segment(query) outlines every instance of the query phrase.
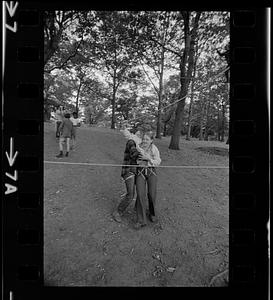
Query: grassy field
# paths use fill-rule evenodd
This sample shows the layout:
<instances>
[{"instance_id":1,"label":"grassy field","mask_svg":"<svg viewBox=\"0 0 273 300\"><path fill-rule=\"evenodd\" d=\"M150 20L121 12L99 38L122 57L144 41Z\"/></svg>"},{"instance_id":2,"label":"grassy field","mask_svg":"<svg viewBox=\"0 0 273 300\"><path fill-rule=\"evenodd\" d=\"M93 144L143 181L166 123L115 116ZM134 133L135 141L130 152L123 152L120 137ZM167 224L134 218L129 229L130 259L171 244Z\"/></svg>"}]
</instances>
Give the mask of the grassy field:
<instances>
[{"instance_id":1,"label":"grassy field","mask_svg":"<svg viewBox=\"0 0 273 300\"><path fill-rule=\"evenodd\" d=\"M207 142L196 140L187 141L181 137L179 152L168 149L169 138L155 141L162 157L162 166L188 166L193 168L158 168L158 197L157 201L159 224L151 224L137 232L133 227L135 215L132 202L120 225L111 218L111 213L118 204L125 188L120 177L121 167L90 166L77 164L71 165L62 164L61 162L108 164L122 164L125 140L119 131L93 127L79 128L76 150L71 152L68 158L57 159L58 147L54 132L54 125L45 122L44 133L44 161L59 162L59 164L44 163L44 271L45 285L58 286L226 286L228 281L229 191L229 169L209 168L197 168L195 166L228 167L228 144L214 141Z\"/></svg>"}]
</instances>

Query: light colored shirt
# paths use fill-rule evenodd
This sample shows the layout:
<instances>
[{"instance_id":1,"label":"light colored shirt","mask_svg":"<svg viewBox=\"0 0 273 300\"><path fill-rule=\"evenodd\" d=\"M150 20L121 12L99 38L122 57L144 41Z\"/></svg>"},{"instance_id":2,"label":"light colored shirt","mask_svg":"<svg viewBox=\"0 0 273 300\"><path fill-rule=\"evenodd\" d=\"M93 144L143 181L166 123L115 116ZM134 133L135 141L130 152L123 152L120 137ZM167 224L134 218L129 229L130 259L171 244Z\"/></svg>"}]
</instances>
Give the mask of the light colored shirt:
<instances>
[{"instance_id":1,"label":"light colored shirt","mask_svg":"<svg viewBox=\"0 0 273 300\"><path fill-rule=\"evenodd\" d=\"M62 121L63 121L63 112L59 111L61 110L56 110L55 115L56 121L59 121L57 122Z\"/></svg>"},{"instance_id":2,"label":"light colored shirt","mask_svg":"<svg viewBox=\"0 0 273 300\"><path fill-rule=\"evenodd\" d=\"M150 161L148 161L148 166L155 166L155 167L160 165L161 161L160 154L158 148L152 143L149 147L147 151L143 150L146 155L150 157Z\"/></svg>"},{"instance_id":3,"label":"light colored shirt","mask_svg":"<svg viewBox=\"0 0 273 300\"><path fill-rule=\"evenodd\" d=\"M126 127L124 130L120 130L123 134L125 138L129 140L130 139L131 139L136 143L136 147L139 152L143 154L144 152L142 151L144 151L140 146L141 142L142 144L142 139L138 136L136 134L132 134Z\"/></svg>"},{"instance_id":4,"label":"light colored shirt","mask_svg":"<svg viewBox=\"0 0 273 300\"><path fill-rule=\"evenodd\" d=\"M73 115L70 119L73 124L73 126L77 126L80 122L79 118L74 118Z\"/></svg>"},{"instance_id":5,"label":"light colored shirt","mask_svg":"<svg viewBox=\"0 0 273 300\"><path fill-rule=\"evenodd\" d=\"M142 139L135 134L132 134L126 127L124 130L120 130L123 134L125 137L125 138L129 140L130 139L134 140L137 146L141 144L142 140Z\"/></svg>"}]
</instances>

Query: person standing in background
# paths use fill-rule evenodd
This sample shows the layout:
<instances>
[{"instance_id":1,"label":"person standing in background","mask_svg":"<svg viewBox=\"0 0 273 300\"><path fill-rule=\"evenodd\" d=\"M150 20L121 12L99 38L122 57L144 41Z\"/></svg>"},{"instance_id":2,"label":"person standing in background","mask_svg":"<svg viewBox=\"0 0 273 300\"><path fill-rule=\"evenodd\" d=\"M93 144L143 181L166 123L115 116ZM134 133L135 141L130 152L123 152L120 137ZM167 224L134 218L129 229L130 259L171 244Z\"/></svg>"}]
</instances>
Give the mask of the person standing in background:
<instances>
[{"instance_id":1,"label":"person standing in background","mask_svg":"<svg viewBox=\"0 0 273 300\"><path fill-rule=\"evenodd\" d=\"M56 138L60 138L60 126L64 118L64 111L62 106L58 106L60 107L57 107L57 109L55 113L55 115L56 123L55 121Z\"/></svg>"},{"instance_id":2,"label":"person standing in background","mask_svg":"<svg viewBox=\"0 0 273 300\"><path fill-rule=\"evenodd\" d=\"M70 119L73 125L73 127L71 139L71 150L75 149L76 143L76 135L77 127L80 127L80 121L78 117L78 115L75 111L74 113L73 111L72 116Z\"/></svg>"},{"instance_id":3,"label":"person standing in background","mask_svg":"<svg viewBox=\"0 0 273 300\"><path fill-rule=\"evenodd\" d=\"M72 133L73 128L73 124L70 120L70 114L68 113L67 112L64 116L65 118L61 124L59 128L60 132L60 138L59 143L60 153L55 157L59 158L63 157L63 145L66 141L66 157L68 156L70 148L70 141Z\"/></svg>"}]
</instances>

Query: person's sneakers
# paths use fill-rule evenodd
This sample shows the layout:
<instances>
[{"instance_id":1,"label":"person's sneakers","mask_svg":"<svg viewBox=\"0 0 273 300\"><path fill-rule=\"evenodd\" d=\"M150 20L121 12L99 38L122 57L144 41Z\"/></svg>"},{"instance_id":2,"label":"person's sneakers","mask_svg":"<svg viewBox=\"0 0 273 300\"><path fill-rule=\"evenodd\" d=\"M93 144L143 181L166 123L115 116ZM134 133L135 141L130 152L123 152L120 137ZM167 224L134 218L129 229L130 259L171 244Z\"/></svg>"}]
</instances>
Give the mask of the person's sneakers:
<instances>
[{"instance_id":1,"label":"person's sneakers","mask_svg":"<svg viewBox=\"0 0 273 300\"><path fill-rule=\"evenodd\" d=\"M66 152L65 156L68 157L69 152Z\"/></svg>"},{"instance_id":2,"label":"person's sneakers","mask_svg":"<svg viewBox=\"0 0 273 300\"><path fill-rule=\"evenodd\" d=\"M156 223L158 222L158 218L156 216L150 215L149 214L149 218L151 222Z\"/></svg>"},{"instance_id":3,"label":"person's sneakers","mask_svg":"<svg viewBox=\"0 0 273 300\"><path fill-rule=\"evenodd\" d=\"M63 157L63 153L61 152L55 157L59 158Z\"/></svg>"},{"instance_id":4,"label":"person's sneakers","mask_svg":"<svg viewBox=\"0 0 273 300\"><path fill-rule=\"evenodd\" d=\"M138 230L146 226L146 224L138 222L137 221L134 225L134 229Z\"/></svg>"},{"instance_id":5,"label":"person's sneakers","mask_svg":"<svg viewBox=\"0 0 273 300\"><path fill-rule=\"evenodd\" d=\"M112 215L115 221L119 223L123 222L122 221L121 217L118 211L117 210L113 212Z\"/></svg>"}]
</instances>

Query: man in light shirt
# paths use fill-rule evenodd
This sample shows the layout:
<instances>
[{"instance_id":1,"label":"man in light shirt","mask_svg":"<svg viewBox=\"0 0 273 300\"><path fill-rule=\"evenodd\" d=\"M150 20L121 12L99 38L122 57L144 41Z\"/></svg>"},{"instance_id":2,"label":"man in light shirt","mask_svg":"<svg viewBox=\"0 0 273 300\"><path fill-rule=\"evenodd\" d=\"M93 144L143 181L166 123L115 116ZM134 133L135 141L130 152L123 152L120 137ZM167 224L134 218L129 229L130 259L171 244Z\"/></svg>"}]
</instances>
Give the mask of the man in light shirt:
<instances>
[{"instance_id":1,"label":"man in light shirt","mask_svg":"<svg viewBox=\"0 0 273 300\"><path fill-rule=\"evenodd\" d=\"M64 119L64 111L62 106L58 106L60 107L57 107L57 109L55 113L55 117L56 121L55 123L56 127L55 126L56 132L56 138L59 138L60 136L60 126L62 122Z\"/></svg>"},{"instance_id":2,"label":"man in light shirt","mask_svg":"<svg viewBox=\"0 0 273 300\"><path fill-rule=\"evenodd\" d=\"M80 126L80 118L79 120L78 116L76 112L73 112L72 117L70 119L73 124L72 139L71 151L73 149L75 149L76 143L76 133L77 129L76 128Z\"/></svg>"}]
</instances>

